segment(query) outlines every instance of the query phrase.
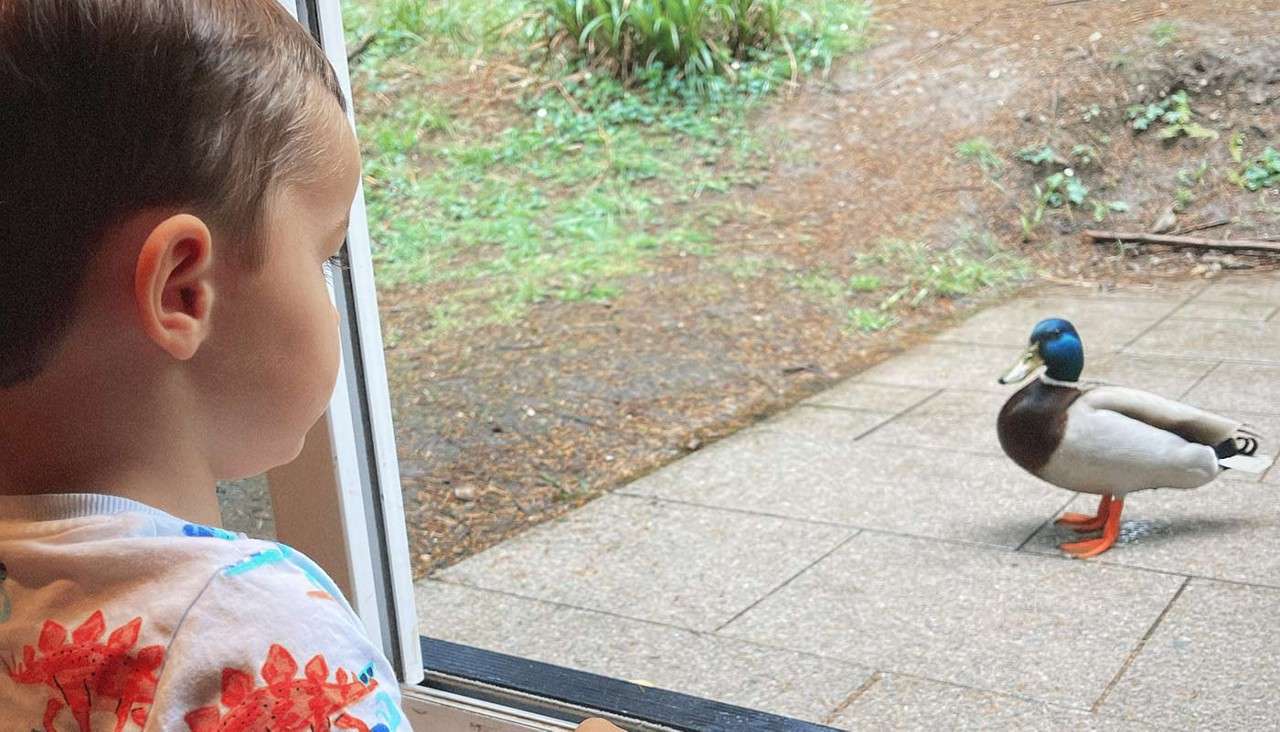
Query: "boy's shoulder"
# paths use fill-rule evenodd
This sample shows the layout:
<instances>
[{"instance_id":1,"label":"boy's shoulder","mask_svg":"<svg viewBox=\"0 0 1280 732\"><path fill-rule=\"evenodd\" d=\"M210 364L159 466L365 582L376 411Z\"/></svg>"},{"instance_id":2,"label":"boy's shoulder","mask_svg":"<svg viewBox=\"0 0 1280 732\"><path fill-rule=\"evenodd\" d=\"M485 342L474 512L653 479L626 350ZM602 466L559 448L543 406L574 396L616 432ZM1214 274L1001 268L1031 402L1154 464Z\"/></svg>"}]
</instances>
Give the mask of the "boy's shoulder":
<instances>
[{"instance_id":1,"label":"boy's shoulder","mask_svg":"<svg viewBox=\"0 0 1280 732\"><path fill-rule=\"evenodd\" d=\"M258 704L268 688L296 687L298 703L324 703L327 716L364 720L367 729L398 729L397 682L394 673L332 581L312 560L286 545L181 520L168 515L140 510L51 521L0 521L0 616L0 656L21 659L7 679L0 675L0 706L37 726L50 693L44 673L54 657L79 648L86 663L114 657L143 695L131 700L112 697L117 710L130 709L158 729L215 729L242 706Z\"/></svg>"}]
</instances>

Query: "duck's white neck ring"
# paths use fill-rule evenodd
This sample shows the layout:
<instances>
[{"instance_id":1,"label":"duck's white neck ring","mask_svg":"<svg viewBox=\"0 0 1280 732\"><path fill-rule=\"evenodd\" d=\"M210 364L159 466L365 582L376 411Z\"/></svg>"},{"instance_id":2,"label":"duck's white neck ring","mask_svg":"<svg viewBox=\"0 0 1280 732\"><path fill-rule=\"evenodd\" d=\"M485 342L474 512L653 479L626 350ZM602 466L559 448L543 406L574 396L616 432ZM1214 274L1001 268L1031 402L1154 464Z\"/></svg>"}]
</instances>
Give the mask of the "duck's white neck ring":
<instances>
[{"instance_id":1,"label":"duck's white neck ring","mask_svg":"<svg viewBox=\"0 0 1280 732\"><path fill-rule=\"evenodd\" d=\"M1051 378L1045 374L1041 374L1039 378L1041 382L1048 385L1071 388L1078 388L1079 381L1063 381Z\"/></svg>"}]
</instances>

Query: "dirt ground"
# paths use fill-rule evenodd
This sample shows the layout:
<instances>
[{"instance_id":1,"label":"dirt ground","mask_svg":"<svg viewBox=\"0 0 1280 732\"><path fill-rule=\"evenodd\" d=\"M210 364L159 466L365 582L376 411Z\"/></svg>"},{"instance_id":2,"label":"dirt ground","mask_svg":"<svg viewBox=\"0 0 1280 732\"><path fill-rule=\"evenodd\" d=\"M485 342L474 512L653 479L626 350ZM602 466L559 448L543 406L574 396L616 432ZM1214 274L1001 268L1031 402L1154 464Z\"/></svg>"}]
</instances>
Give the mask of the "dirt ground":
<instances>
[{"instance_id":1,"label":"dirt ground","mask_svg":"<svg viewBox=\"0 0 1280 732\"><path fill-rule=\"evenodd\" d=\"M886 237L920 241L945 249L967 232L984 232L1030 259L1038 273L1027 285L1045 281L1103 288L1122 282L1158 288L1170 279L1211 276L1225 268L1273 267L1264 257L1098 247L1079 242L1078 231L1095 225L1086 212L1050 215L1031 242L1023 242L1018 218L1040 173L1011 158L1022 147L1094 145L1100 162L1082 170L1097 191L1130 204L1128 212L1110 215L1106 228L1147 231L1174 199L1176 172L1210 162L1193 200L1175 219L1175 230L1225 219L1230 223L1201 232L1210 238L1280 238L1280 190L1248 194L1229 181L1228 135L1241 130L1253 155L1280 135L1280 41L1267 31L1280 26L1280 2L1160 2L1152 0L936 0L877 5L878 38L870 50L773 104L755 121L771 141L772 170L763 183L696 204L737 213L717 230L714 256L671 253L656 260L651 273L630 280L613 303L541 303L519 325L452 331L422 348L389 349L387 356L415 575L423 576L555 516L779 410L902 349L996 297L940 299L908 312L898 327L878 334L850 334L835 309L796 290L793 273L821 268L843 278L857 272L857 258ZM1177 88L1189 88L1200 121L1222 133L1217 141L1178 140L1170 145L1126 128L1125 107L1158 99ZM384 327L403 330L427 321L438 291L408 287L380 293ZM1006 162L994 183L954 153L957 142L977 136L992 141ZM1166 21L1176 30L1173 41L1158 45L1151 31ZM744 278L742 261L767 261Z\"/></svg>"}]
</instances>

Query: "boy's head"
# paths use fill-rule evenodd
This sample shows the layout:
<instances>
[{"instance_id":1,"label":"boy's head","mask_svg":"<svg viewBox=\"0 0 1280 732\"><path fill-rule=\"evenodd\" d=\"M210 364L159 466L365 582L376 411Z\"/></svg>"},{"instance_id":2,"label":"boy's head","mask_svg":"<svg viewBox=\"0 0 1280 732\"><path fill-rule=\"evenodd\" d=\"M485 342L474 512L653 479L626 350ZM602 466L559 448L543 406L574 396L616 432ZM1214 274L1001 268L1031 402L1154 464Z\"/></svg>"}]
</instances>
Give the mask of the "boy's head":
<instances>
[{"instance_id":1,"label":"boy's head","mask_svg":"<svg viewBox=\"0 0 1280 732\"><path fill-rule=\"evenodd\" d=\"M337 78L318 46L275 0L0 0L0 413L33 431L76 439L101 437L98 451L120 451L141 440L165 439L155 425L165 425L178 444L198 432L198 444L171 448L189 453L174 460L207 461L216 478L251 474L291 458L327 401L337 369L337 333L321 267L344 241L345 219L359 179L358 152L345 118ZM66 426L72 407L79 423Z\"/></svg>"}]
</instances>

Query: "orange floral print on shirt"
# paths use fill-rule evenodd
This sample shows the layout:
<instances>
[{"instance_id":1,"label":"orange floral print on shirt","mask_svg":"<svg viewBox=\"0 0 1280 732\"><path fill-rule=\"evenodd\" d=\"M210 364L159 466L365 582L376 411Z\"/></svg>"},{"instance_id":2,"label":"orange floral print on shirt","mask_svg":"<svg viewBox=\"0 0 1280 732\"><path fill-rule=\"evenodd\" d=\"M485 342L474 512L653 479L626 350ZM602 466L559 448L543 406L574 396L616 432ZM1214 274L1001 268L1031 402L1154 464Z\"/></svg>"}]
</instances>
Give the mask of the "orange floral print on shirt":
<instances>
[{"instance_id":1,"label":"orange floral print on shirt","mask_svg":"<svg viewBox=\"0 0 1280 732\"><path fill-rule=\"evenodd\" d=\"M331 729L373 732L386 727L378 724L371 730L368 724L343 711L374 691L378 685L375 679L364 680L340 668L336 672L334 681L328 681L329 669L322 655L318 654L307 663L302 678L297 677L298 664L289 651L277 644L272 644L260 671L265 684L257 687L251 675L239 669L225 668L222 673L220 705L202 707L187 714L184 718L191 732L287 732L326 731Z\"/></svg>"},{"instance_id":2,"label":"orange floral print on shirt","mask_svg":"<svg viewBox=\"0 0 1280 732\"><path fill-rule=\"evenodd\" d=\"M49 686L49 696L42 722L45 732L55 732L58 717L68 711L81 732L90 732L90 715L95 705L114 710L116 714L115 732L120 732L131 721L140 726L144 724L155 693L158 671L163 662L164 648L158 645L144 647L133 654L129 653L138 641L142 621L139 616L111 633L105 644L100 641L107 625L100 609L72 631L69 641L66 628L52 619L44 622L35 647L28 645L23 648L21 662L4 662L9 677L20 684Z\"/></svg>"}]
</instances>

